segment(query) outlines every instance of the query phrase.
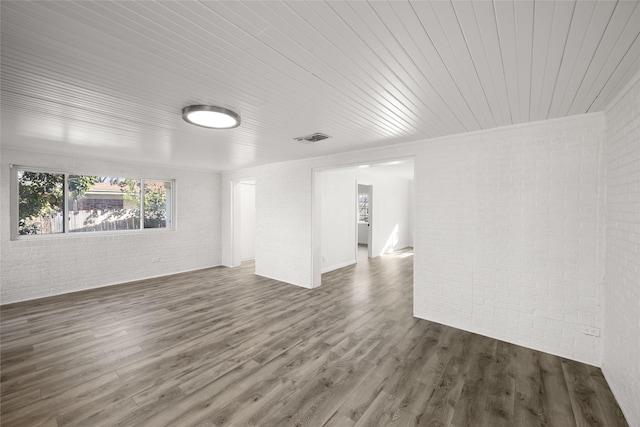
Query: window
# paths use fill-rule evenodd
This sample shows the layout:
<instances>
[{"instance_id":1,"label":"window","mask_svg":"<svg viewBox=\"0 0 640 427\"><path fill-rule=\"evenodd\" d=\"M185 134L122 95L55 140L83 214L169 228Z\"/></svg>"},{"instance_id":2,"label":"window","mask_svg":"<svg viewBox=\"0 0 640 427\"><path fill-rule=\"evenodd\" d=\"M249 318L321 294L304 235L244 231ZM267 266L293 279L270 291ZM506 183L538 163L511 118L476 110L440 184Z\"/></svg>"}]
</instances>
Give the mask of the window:
<instances>
[{"instance_id":1,"label":"window","mask_svg":"<svg viewBox=\"0 0 640 427\"><path fill-rule=\"evenodd\" d=\"M140 180L87 175L69 175L68 208L69 232L83 232L130 230L140 229Z\"/></svg>"},{"instance_id":2,"label":"window","mask_svg":"<svg viewBox=\"0 0 640 427\"><path fill-rule=\"evenodd\" d=\"M18 231L20 235L64 233L63 206L64 208L64 174L18 170Z\"/></svg>"},{"instance_id":3,"label":"window","mask_svg":"<svg viewBox=\"0 0 640 427\"><path fill-rule=\"evenodd\" d=\"M144 180L144 228L165 228L171 226L171 181L162 181Z\"/></svg>"},{"instance_id":4,"label":"window","mask_svg":"<svg viewBox=\"0 0 640 427\"><path fill-rule=\"evenodd\" d=\"M157 180L63 173L24 168L16 168L17 187L17 213L14 217L14 235L31 235L150 229L167 229L172 227L173 191L174 184L172 180Z\"/></svg>"},{"instance_id":5,"label":"window","mask_svg":"<svg viewBox=\"0 0 640 427\"><path fill-rule=\"evenodd\" d=\"M369 223L369 197L368 193L359 193L358 198L358 221L361 223Z\"/></svg>"}]
</instances>

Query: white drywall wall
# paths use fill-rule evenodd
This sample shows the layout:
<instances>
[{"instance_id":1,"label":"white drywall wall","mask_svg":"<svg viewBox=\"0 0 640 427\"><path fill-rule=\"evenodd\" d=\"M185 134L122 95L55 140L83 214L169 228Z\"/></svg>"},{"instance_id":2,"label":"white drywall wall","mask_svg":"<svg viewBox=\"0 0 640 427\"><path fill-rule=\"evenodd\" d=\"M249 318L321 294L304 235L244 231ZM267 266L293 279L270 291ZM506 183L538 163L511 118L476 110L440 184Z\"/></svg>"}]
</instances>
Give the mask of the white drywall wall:
<instances>
[{"instance_id":1,"label":"white drywall wall","mask_svg":"<svg viewBox=\"0 0 640 427\"><path fill-rule=\"evenodd\" d=\"M364 170L360 169L348 169L328 170L321 172L322 210L321 226L322 232L322 271L327 272L356 262L357 255L356 246L356 228L363 225L357 223L357 183L365 182L373 188L372 206L370 207L372 224L373 257L409 246L410 238L409 212L413 210L409 195L411 181L392 177L385 173L383 166Z\"/></svg>"},{"instance_id":2,"label":"white drywall wall","mask_svg":"<svg viewBox=\"0 0 640 427\"><path fill-rule=\"evenodd\" d=\"M353 171L345 170L323 171L320 175L321 200L321 213L322 235L321 251L322 255L322 273L355 263L357 254L355 239L357 215L357 208L356 179Z\"/></svg>"},{"instance_id":3,"label":"white drywall wall","mask_svg":"<svg viewBox=\"0 0 640 427\"><path fill-rule=\"evenodd\" d=\"M241 239L241 260L255 259L255 234L256 230L255 226L256 222L255 209L255 183L240 182L240 189L241 200L240 207L240 217L241 225L240 229Z\"/></svg>"},{"instance_id":4,"label":"white drywall wall","mask_svg":"<svg viewBox=\"0 0 640 427\"><path fill-rule=\"evenodd\" d=\"M372 242L368 242L372 247L372 256L377 256L410 246L411 238L410 213L415 208L411 205L410 188L411 181L387 176L384 171L384 167L372 168L357 172L359 181L364 181L371 185L372 195L370 199L372 203L370 214L370 223L372 230Z\"/></svg>"}]
</instances>

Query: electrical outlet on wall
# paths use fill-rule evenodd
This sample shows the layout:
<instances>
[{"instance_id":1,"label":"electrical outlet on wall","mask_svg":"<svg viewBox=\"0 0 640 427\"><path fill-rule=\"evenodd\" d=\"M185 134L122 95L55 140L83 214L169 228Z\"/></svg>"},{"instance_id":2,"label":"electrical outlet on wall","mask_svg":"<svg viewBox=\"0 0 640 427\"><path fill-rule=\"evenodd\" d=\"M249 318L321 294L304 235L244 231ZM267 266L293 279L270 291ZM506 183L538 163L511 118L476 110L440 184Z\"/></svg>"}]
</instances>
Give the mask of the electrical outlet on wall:
<instances>
[{"instance_id":1,"label":"electrical outlet on wall","mask_svg":"<svg viewBox=\"0 0 640 427\"><path fill-rule=\"evenodd\" d=\"M596 327L588 326L584 326L584 325L580 327L580 332L587 335L598 337L600 336L600 329Z\"/></svg>"}]
</instances>

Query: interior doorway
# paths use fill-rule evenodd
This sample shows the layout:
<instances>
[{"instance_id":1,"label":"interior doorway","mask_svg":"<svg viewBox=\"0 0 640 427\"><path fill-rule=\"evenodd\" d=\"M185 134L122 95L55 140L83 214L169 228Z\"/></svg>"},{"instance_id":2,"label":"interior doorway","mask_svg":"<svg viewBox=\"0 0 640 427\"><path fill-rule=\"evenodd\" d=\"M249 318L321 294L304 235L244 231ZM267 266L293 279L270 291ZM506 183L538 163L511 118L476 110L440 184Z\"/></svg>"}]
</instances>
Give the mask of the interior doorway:
<instances>
[{"instance_id":1,"label":"interior doorway","mask_svg":"<svg viewBox=\"0 0 640 427\"><path fill-rule=\"evenodd\" d=\"M321 286L322 274L358 263L357 262L413 247L414 173L414 158L406 158L366 164L334 168L314 169L312 175L312 287ZM365 204L365 197L368 204L368 210Z\"/></svg>"},{"instance_id":2,"label":"interior doorway","mask_svg":"<svg viewBox=\"0 0 640 427\"><path fill-rule=\"evenodd\" d=\"M357 182L357 207L358 205L357 222L356 251L356 262L363 259L372 258L372 244L373 230L372 211L373 205L372 200L373 190L373 186L364 184Z\"/></svg>"},{"instance_id":3,"label":"interior doorway","mask_svg":"<svg viewBox=\"0 0 640 427\"><path fill-rule=\"evenodd\" d=\"M256 223L256 179L248 178L233 180L230 183L231 197L231 241L230 262L223 264L230 267L240 266L243 261L255 259L256 255L255 249Z\"/></svg>"}]
</instances>

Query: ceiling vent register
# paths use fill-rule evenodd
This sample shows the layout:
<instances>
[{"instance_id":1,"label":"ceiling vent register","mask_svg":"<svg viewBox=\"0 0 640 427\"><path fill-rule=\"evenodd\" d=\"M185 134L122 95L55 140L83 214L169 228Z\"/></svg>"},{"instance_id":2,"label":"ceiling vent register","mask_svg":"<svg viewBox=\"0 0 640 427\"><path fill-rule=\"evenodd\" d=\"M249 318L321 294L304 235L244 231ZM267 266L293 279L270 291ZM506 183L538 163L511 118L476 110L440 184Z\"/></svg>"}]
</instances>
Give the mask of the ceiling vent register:
<instances>
[{"instance_id":1,"label":"ceiling vent register","mask_svg":"<svg viewBox=\"0 0 640 427\"><path fill-rule=\"evenodd\" d=\"M330 138L330 136L322 133L315 133L310 135L299 137L294 138L295 141L306 143L313 143L324 140Z\"/></svg>"}]
</instances>

